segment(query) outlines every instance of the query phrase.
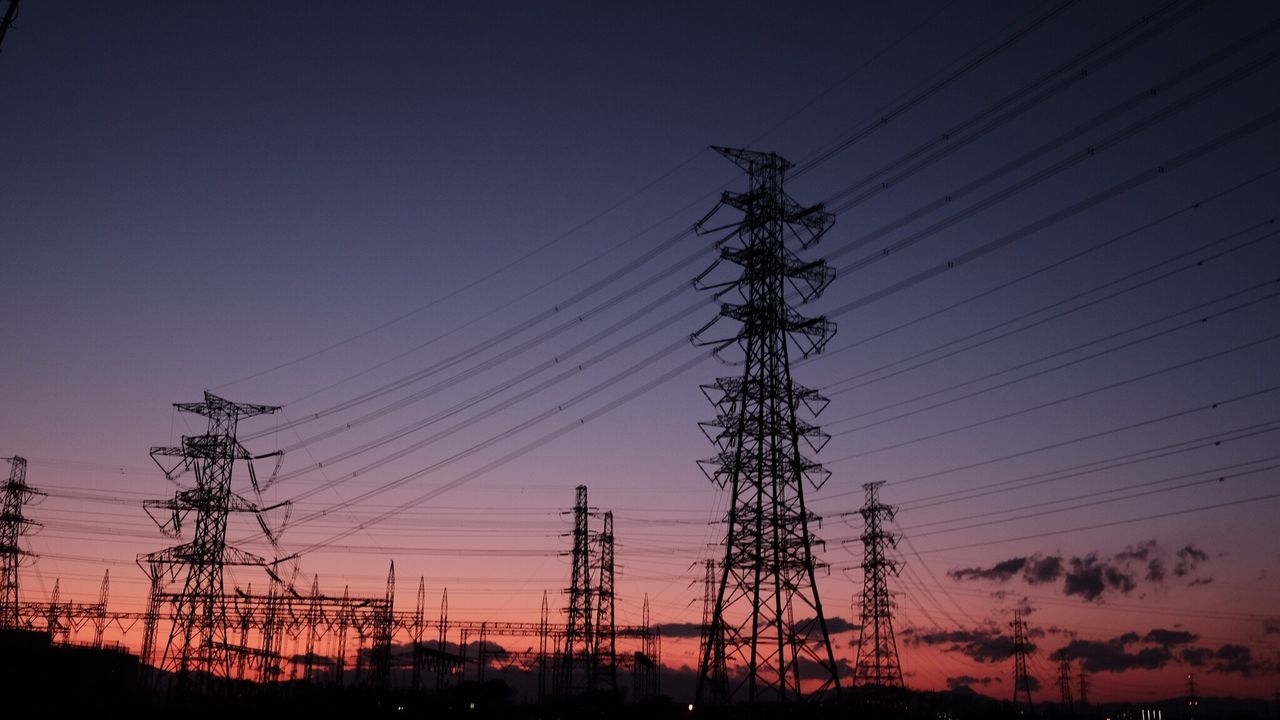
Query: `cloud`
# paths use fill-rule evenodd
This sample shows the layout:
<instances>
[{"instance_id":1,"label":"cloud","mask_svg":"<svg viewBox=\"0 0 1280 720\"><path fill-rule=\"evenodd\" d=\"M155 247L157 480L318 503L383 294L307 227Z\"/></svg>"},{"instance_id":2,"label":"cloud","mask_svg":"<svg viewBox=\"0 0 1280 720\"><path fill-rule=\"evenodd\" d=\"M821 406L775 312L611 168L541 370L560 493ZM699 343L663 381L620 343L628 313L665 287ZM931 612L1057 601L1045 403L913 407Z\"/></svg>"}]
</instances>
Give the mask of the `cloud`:
<instances>
[{"instance_id":1,"label":"cloud","mask_svg":"<svg viewBox=\"0 0 1280 720\"><path fill-rule=\"evenodd\" d=\"M1174 658L1168 647L1161 646L1141 648L1131 652L1129 646L1139 643L1139 636L1135 633L1126 633L1106 641L1074 640L1050 654L1050 660L1080 660L1084 670L1088 672L1110 672L1117 673L1137 669L1160 669L1169 664Z\"/></svg>"},{"instance_id":2,"label":"cloud","mask_svg":"<svg viewBox=\"0 0 1280 720\"><path fill-rule=\"evenodd\" d=\"M1006 582L1020 575L1025 582L1034 585L1052 582L1060 578L1063 572L1063 558L1059 556L1045 556L1038 553L1027 557L1017 557L1002 561L989 568L974 567L957 569L948 572L949 576L956 580L979 580L999 582Z\"/></svg>"},{"instance_id":3,"label":"cloud","mask_svg":"<svg viewBox=\"0 0 1280 720\"><path fill-rule=\"evenodd\" d=\"M1083 557L1073 557L1070 562L1070 570L1066 571L1063 592L1067 595L1078 595L1090 601L1098 600L1107 590L1115 590L1122 594L1127 594L1133 591L1137 585L1133 574L1120 565L1099 558L1095 552Z\"/></svg>"},{"instance_id":4,"label":"cloud","mask_svg":"<svg viewBox=\"0 0 1280 720\"><path fill-rule=\"evenodd\" d=\"M288 661L299 666L304 665L309 657L313 666L327 667L335 665L334 659L328 656L312 653L308 656L305 652L300 654L294 654L288 657Z\"/></svg>"},{"instance_id":5,"label":"cloud","mask_svg":"<svg viewBox=\"0 0 1280 720\"><path fill-rule=\"evenodd\" d=\"M922 633L908 629L902 633L905 642L916 645L941 646L948 652L958 652L978 662L991 663L1004 661L1012 656L1014 648L1013 639L994 628L965 629ZM1028 642L1028 651L1032 652L1036 649L1033 643Z\"/></svg>"},{"instance_id":6,"label":"cloud","mask_svg":"<svg viewBox=\"0 0 1280 720\"><path fill-rule=\"evenodd\" d=\"M1251 676L1257 668L1252 657L1251 649L1247 646L1232 644L1221 645L1214 655L1215 663L1211 670L1215 672L1236 673Z\"/></svg>"},{"instance_id":7,"label":"cloud","mask_svg":"<svg viewBox=\"0 0 1280 720\"><path fill-rule=\"evenodd\" d=\"M1264 622L1264 635L1271 635L1275 634L1280 635L1280 620L1269 620Z\"/></svg>"},{"instance_id":8,"label":"cloud","mask_svg":"<svg viewBox=\"0 0 1280 720\"><path fill-rule=\"evenodd\" d=\"M827 630L829 634L835 634L858 631L861 629L861 625L854 623L847 619L837 616L826 617Z\"/></svg>"},{"instance_id":9,"label":"cloud","mask_svg":"<svg viewBox=\"0 0 1280 720\"><path fill-rule=\"evenodd\" d=\"M948 689L952 691L966 689L970 689L974 686L988 686L994 683L1002 682L1002 678L996 677L984 676L979 678L971 675L963 675L956 677L948 677L946 681Z\"/></svg>"},{"instance_id":10,"label":"cloud","mask_svg":"<svg viewBox=\"0 0 1280 720\"><path fill-rule=\"evenodd\" d=\"M1229 643L1219 646L1216 650L1204 647L1190 647L1183 650L1181 654L1182 661L1194 667L1204 668L1213 673L1236 674L1248 677L1273 673L1280 669L1274 662L1254 658L1251 649L1247 646Z\"/></svg>"},{"instance_id":11,"label":"cloud","mask_svg":"<svg viewBox=\"0 0 1280 720\"><path fill-rule=\"evenodd\" d=\"M1208 555L1205 551L1189 544L1177 551L1177 560L1173 572L1176 577L1183 577L1192 573L1199 564L1208 561Z\"/></svg>"},{"instance_id":12,"label":"cloud","mask_svg":"<svg viewBox=\"0 0 1280 720\"><path fill-rule=\"evenodd\" d=\"M702 623L695 623L685 622L683 623L667 623L654 625L654 629L658 631L663 637L672 638L700 638L702 631Z\"/></svg>"},{"instance_id":13,"label":"cloud","mask_svg":"<svg viewBox=\"0 0 1280 720\"><path fill-rule=\"evenodd\" d=\"M1061 556L1042 556L1038 554L1028 558L1028 562L1023 574L1023 579L1030 584L1035 585L1044 584L1056 581L1063 575L1063 564Z\"/></svg>"},{"instance_id":14,"label":"cloud","mask_svg":"<svg viewBox=\"0 0 1280 720\"><path fill-rule=\"evenodd\" d=\"M700 638L702 633L702 624L691 622L679 622L658 624L653 627L665 638ZM839 616L831 616L826 618L828 634L832 635L859 630L861 626ZM801 626L812 621L812 617L796 621L796 626Z\"/></svg>"},{"instance_id":15,"label":"cloud","mask_svg":"<svg viewBox=\"0 0 1280 720\"><path fill-rule=\"evenodd\" d=\"M990 568L966 568L949 571L948 575L957 580L992 580L998 582L1005 582L1022 571L1027 562L1027 558L1019 557L999 562Z\"/></svg>"},{"instance_id":16,"label":"cloud","mask_svg":"<svg viewBox=\"0 0 1280 720\"><path fill-rule=\"evenodd\" d=\"M947 574L953 580L1004 583L1019 579L1029 585L1044 585L1061 581L1062 594L1078 596L1089 601L1100 601L1108 594L1127 595L1137 590L1141 582L1156 584L1165 582L1169 561L1156 540L1145 540L1129 546L1110 557L1096 551L1080 556L1047 555L1039 553L1002 560L988 567L968 567L951 570ZM1206 552L1190 544L1177 551L1173 574L1182 578L1208 559ZM1213 579L1207 577L1191 581L1192 585L1206 585Z\"/></svg>"},{"instance_id":17,"label":"cloud","mask_svg":"<svg viewBox=\"0 0 1280 720\"><path fill-rule=\"evenodd\" d=\"M1170 647L1192 643L1200 638L1193 633L1184 631L1156 628L1148 632L1142 639L1143 642L1158 644L1165 647Z\"/></svg>"},{"instance_id":18,"label":"cloud","mask_svg":"<svg viewBox=\"0 0 1280 720\"><path fill-rule=\"evenodd\" d=\"M1203 667L1213 658L1213 649L1202 647L1188 647L1181 651L1180 656L1183 662L1194 667Z\"/></svg>"},{"instance_id":19,"label":"cloud","mask_svg":"<svg viewBox=\"0 0 1280 720\"><path fill-rule=\"evenodd\" d=\"M1213 582L1213 577L1209 577L1197 578L1188 583L1188 586L1192 587L1197 586L1207 585Z\"/></svg>"},{"instance_id":20,"label":"cloud","mask_svg":"<svg viewBox=\"0 0 1280 720\"><path fill-rule=\"evenodd\" d=\"M1146 580L1150 582L1161 582L1165 576L1165 564L1156 540L1151 539L1129 546L1114 557L1115 562L1124 563L1132 562L1146 566Z\"/></svg>"}]
</instances>

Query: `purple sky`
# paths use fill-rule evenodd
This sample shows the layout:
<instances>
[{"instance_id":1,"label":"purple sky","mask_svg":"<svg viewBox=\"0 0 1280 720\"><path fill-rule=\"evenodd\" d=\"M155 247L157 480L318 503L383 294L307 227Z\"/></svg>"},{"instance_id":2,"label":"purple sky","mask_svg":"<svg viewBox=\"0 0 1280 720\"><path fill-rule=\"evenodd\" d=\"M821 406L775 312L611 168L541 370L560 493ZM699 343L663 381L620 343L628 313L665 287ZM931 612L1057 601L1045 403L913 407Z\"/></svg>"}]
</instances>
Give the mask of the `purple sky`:
<instances>
[{"instance_id":1,"label":"purple sky","mask_svg":"<svg viewBox=\"0 0 1280 720\"><path fill-rule=\"evenodd\" d=\"M1278 6L1225 1L1194 13L1160 3L1072 5L926 98L922 92L1053 7L1053 3L912 3L610 5L249 3L27 4L0 52L0 209L5 274L0 287L0 454L30 458L29 482L51 494L32 514L47 526L28 543L44 557L24 572L24 597L43 598L57 578L86 600L109 565L115 604L136 610L145 588L132 557L166 545L139 504L172 491L146 453L203 427L171 410L210 389L233 400L284 405L283 414L246 423L244 433L300 422L249 443L262 452L332 434L288 451L271 499L296 498L283 548L306 549L404 504L412 508L305 556L299 577L374 592L393 557L400 577L425 576L433 594L447 584L456 613L531 620L543 591L567 583L565 517L577 483L618 516L620 619L636 621L646 591L661 623L697 618L697 563L719 537L724 499L694 465L712 452L696 425L713 414L696 386L737 371L708 360L546 445L486 472L488 464L689 362L700 351L687 345L631 373L626 370L702 326L716 308L690 289L621 324L703 270L712 237L670 240L745 179L708 144L776 150L808 169L787 186L796 201L840 209L836 227L806 257L827 256L842 273L809 314L829 312L840 328L826 355L796 365L797 380L827 391L830 483L812 495L832 572L820 588L832 614L848 618L860 580L853 511L866 481L889 480L882 499L903 505L899 621L910 685L940 688L959 676L1006 678L979 689L1006 696L1008 663L987 663L929 633L1006 625L1009 610L1029 598L1044 658L1073 638L1101 642L1159 628L1194 632L1199 647L1248 646L1253 665L1217 667L1174 657L1153 671L1099 672L1098 698L1177 694L1188 669L1204 674L1204 692L1269 692L1276 679L1280 633L1267 631L1280 567L1274 520L1276 483L1277 309L1280 124L1274 121ZM368 403L302 422L542 316L520 334ZM544 372L435 424L347 459L335 459L546 365ZM463 458L308 522L300 521L487 441L544 412L548 418ZM1092 596L1071 583L1071 562L1109 564L1136 580ZM958 573L1031 557L1061 557L1067 572L1039 584L1021 573ZM880 298L875 293L1007 235L1018 240ZM1147 13L1149 24L1072 63ZM511 398L560 372L566 379L518 403ZM1183 576L1173 572L1185 547L1205 554ZM379 409L444 380L427 398L385 412ZM462 421L467 425L419 450L408 446ZM828 157L822 153L882 119L883 125ZM595 363L585 361L652 327L656 330ZM567 322L565 331L518 353L513 348ZM902 325L1004 284L989 295L899 329ZM1140 461L1060 478L1077 465ZM1061 315L953 356L951 350ZM1058 220L1054 215L1110 188L1115 190ZM894 178L942 147L959 149Z\"/></svg>"}]
</instances>

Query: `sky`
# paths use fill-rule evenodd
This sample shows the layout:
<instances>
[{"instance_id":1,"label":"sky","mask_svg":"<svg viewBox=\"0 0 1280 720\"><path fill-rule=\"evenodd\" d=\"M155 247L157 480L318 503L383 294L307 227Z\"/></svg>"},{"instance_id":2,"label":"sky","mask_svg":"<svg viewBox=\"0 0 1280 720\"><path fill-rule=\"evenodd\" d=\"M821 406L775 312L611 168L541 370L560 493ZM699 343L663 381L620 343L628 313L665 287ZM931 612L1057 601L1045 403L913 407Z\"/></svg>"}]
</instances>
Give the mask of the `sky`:
<instances>
[{"instance_id":1,"label":"sky","mask_svg":"<svg viewBox=\"0 0 1280 720\"><path fill-rule=\"evenodd\" d=\"M684 341L718 311L690 282L713 259L715 237L681 234L747 179L709 145L774 151L797 163L785 186L799 204L826 203L837 223L805 257L828 259L838 278L804 314L826 314L839 328L823 355L793 361L796 380L831 397L821 421L833 439L815 456L833 475L807 498L822 519L820 593L828 614L857 624L863 482L885 481L880 498L898 507L894 622L908 686L931 690L964 684L1002 699L1012 694L1007 625L1015 607L1029 610L1040 699L1054 699L1057 658L1084 663L1095 700L1173 697L1193 672L1203 693L1269 697L1280 680L1277 434L1280 132L1275 96L1280 8L1269 2L909 2L893 3L528 3L27 3L0 51L0 229L5 270L0 289L0 455L29 459L28 482L49 494L27 514L44 525L24 541L37 557L22 569L23 599L95 599L103 569L111 570L111 608L141 610L147 583L133 558L169 545L140 504L174 492L147 452L204 431L203 419L173 410L205 392L283 409L243 423L240 437L255 454L286 450L262 502L296 501L270 514L297 584L378 594L393 559L404 605L422 576L432 605L447 586L452 617L535 621L544 591L563 604L574 486L588 485L592 506L615 513L620 621L636 623L646 594L656 623L671 626L664 662L691 664L697 646L677 629L700 618L701 560L718 553L726 497L695 465L713 453L697 424L714 416L698 386L737 372ZM254 553L276 553L238 516L228 534ZM857 632L835 634L836 655L851 663ZM262 582L240 569L227 582Z\"/></svg>"}]
</instances>

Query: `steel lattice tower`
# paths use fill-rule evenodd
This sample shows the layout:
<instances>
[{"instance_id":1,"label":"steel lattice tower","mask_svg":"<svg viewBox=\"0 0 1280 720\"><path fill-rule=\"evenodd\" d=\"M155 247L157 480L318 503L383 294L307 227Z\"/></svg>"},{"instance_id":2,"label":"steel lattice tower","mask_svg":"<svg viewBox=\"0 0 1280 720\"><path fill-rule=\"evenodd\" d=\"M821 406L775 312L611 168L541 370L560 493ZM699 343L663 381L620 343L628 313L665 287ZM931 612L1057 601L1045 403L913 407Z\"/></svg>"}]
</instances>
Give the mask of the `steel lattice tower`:
<instances>
[{"instance_id":1,"label":"steel lattice tower","mask_svg":"<svg viewBox=\"0 0 1280 720\"><path fill-rule=\"evenodd\" d=\"M861 598L861 627L855 671L856 683L880 687L903 688L904 684L892 623L893 603L887 582L891 573L896 575L899 570L897 561L889 557L887 551L897 546L897 535L884 529L884 523L894 521L896 508L879 502L878 491L883 482L864 483L865 503L859 512L864 520L864 531L861 538L864 548L863 570L864 582Z\"/></svg>"},{"instance_id":2,"label":"steel lattice tower","mask_svg":"<svg viewBox=\"0 0 1280 720\"><path fill-rule=\"evenodd\" d=\"M615 592L614 587L614 536L612 511L606 511L603 515L603 527L598 539L600 549L597 564L596 614L594 629L592 666L590 686L592 690L617 691L616 656Z\"/></svg>"},{"instance_id":3,"label":"steel lattice tower","mask_svg":"<svg viewBox=\"0 0 1280 720\"><path fill-rule=\"evenodd\" d=\"M817 588L810 522L817 519L804 505L804 484L819 488L830 473L800 452L803 438L816 453L829 437L817 427L799 418L803 405L815 417L826 405L825 397L792 381L790 346L794 341L804 355L820 352L836 328L823 317L804 318L787 301L789 291L803 304L819 296L835 276L824 260L803 261L793 252L813 246L833 223L833 217L820 206L801 207L783 191L784 174L793 164L776 154L724 148L714 148L749 174L750 189L742 193L726 192L719 203L740 210L744 216L717 245L721 256L694 281L699 289L714 289L717 299L736 293L735 302L723 302L718 316L692 336L696 344L713 346L718 357L733 345L741 352L742 373L702 388L719 410L715 420L701 425L720 451L717 456L699 464L711 479L730 491L723 562L710 627L712 638L723 632L725 652L734 681L728 695L748 702L797 700L840 688L837 669ZM714 643L706 645L700 662L697 692L699 703L706 699L715 679ZM728 338L708 339L708 331L722 318L738 322L738 331ZM710 279L721 262L741 266L739 277L720 283Z\"/></svg>"},{"instance_id":4,"label":"steel lattice tower","mask_svg":"<svg viewBox=\"0 0 1280 720\"><path fill-rule=\"evenodd\" d=\"M1071 677L1071 668L1070 661L1065 657L1059 660L1059 678L1060 700L1061 705L1064 712L1070 713L1074 713L1074 704L1072 696Z\"/></svg>"},{"instance_id":5,"label":"steel lattice tower","mask_svg":"<svg viewBox=\"0 0 1280 720\"><path fill-rule=\"evenodd\" d=\"M92 621L94 633L93 638L93 646L99 648L103 647L103 640L107 623L107 616L106 611L109 594L110 581L109 576L109 570L105 570L99 592L99 599L95 609Z\"/></svg>"},{"instance_id":6,"label":"steel lattice tower","mask_svg":"<svg viewBox=\"0 0 1280 720\"><path fill-rule=\"evenodd\" d=\"M192 673L199 673L202 685L212 676L230 677L232 653L228 645L223 573L225 565L270 566L267 560L226 544L227 518L232 511L259 514L264 510L233 491L232 482L234 462L256 460L237 439L236 432L239 420L276 412L279 407L231 402L205 391L203 403L175 403L177 410L205 416L208 422L205 435L183 436L181 447L152 447L151 456L171 480L179 469L194 472L195 487L177 492L172 499L145 502L146 511L165 510L171 514L167 520L155 520L166 533L177 537L185 518L194 511L196 517L192 541L138 557L138 562L151 577L152 597L149 603L148 633L155 633L162 581L181 578L182 589L173 599L173 622L158 666L161 670L175 673L178 687L186 687ZM160 460L166 456L179 459L169 468ZM255 492L258 488L251 463L248 470ZM154 641L150 637L144 643L149 655L154 649Z\"/></svg>"},{"instance_id":7,"label":"steel lattice tower","mask_svg":"<svg viewBox=\"0 0 1280 720\"><path fill-rule=\"evenodd\" d=\"M395 619L394 612L395 578L394 561L391 561L387 578L384 601L375 613L373 619L372 642L369 655L372 666L372 685L381 690L387 690L390 686L392 643Z\"/></svg>"},{"instance_id":8,"label":"steel lattice tower","mask_svg":"<svg viewBox=\"0 0 1280 720\"><path fill-rule=\"evenodd\" d=\"M11 466L9 477L3 488L3 505L0 509L0 628L12 629L20 627L19 608L19 569L23 556L30 554L21 548L19 540L29 527L38 524L24 517L23 508L31 498L44 495L26 484L27 461L23 457L15 456L1 459L8 460Z\"/></svg>"},{"instance_id":9,"label":"steel lattice tower","mask_svg":"<svg viewBox=\"0 0 1280 720\"><path fill-rule=\"evenodd\" d=\"M705 562L705 575L703 585L703 608L700 644L700 657L710 658L704 695L700 700L718 704L727 701L727 677L723 628L716 628L713 634L713 621L719 584L716 562L708 558Z\"/></svg>"},{"instance_id":10,"label":"steel lattice tower","mask_svg":"<svg viewBox=\"0 0 1280 720\"><path fill-rule=\"evenodd\" d=\"M422 675L426 660L423 644L423 634L426 596L425 577L420 576L414 613L410 627L410 634L412 646L412 664L411 687L414 691L420 690Z\"/></svg>"},{"instance_id":11,"label":"steel lattice tower","mask_svg":"<svg viewBox=\"0 0 1280 720\"><path fill-rule=\"evenodd\" d=\"M1013 631L1013 654L1015 670L1013 688L1013 702L1017 712L1030 714L1034 712L1027 662L1027 656L1029 652L1026 624L1022 611L1014 610L1014 617L1011 627Z\"/></svg>"},{"instance_id":12,"label":"steel lattice tower","mask_svg":"<svg viewBox=\"0 0 1280 720\"><path fill-rule=\"evenodd\" d=\"M566 631L557 686L557 691L563 695L586 689L589 684L589 675L593 658L594 636L593 632L591 567L590 556L589 510L586 485L576 487L576 500L573 512L574 528L572 532L573 544L571 566L571 586L565 591L569 596Z\"/></svg>"}]
</instances>

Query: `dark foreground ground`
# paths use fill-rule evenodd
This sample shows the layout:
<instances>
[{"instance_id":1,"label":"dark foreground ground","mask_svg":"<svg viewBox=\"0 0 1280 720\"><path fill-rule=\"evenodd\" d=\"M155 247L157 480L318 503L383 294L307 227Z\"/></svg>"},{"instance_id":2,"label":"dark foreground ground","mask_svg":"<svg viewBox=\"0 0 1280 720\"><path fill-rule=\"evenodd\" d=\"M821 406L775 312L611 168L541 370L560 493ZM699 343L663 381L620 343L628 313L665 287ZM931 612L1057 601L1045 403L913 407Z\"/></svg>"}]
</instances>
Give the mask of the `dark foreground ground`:
<instances>
[{"instance_id":1,"label":"dark foreground ground","mask_svg":"<svg viewBox=\"0 0 1280 720\"><path fill-rule=\"evenodd\" d=\"M1193 707L1184 697L1136 704L1110 704L1085 708L1043 703L1031 712L966 689L950 692L889 692L865 688L845 689L841 696L822 703L690 707L688 703L661 696L637 703L617 694L551 698L540 704L521 702L517 694L503 679L463 683L435 692L384 690L358 685L323 687L301 682L257 683L213 680L180 690L168 679L141 672L137 656L115 649L49 645L46 634L9 631L0 635L0 693L4 697L0 718L55 717L218 718L297 717L320 718L338 717L576 719L597 718L711 720L745 718L756 720L855 718L895 720L1022 720L1033 717L1055 720L1280 720L1280 706L1273 702L1228 698L1200 698Z\"/></svg>"}]
</instances>

